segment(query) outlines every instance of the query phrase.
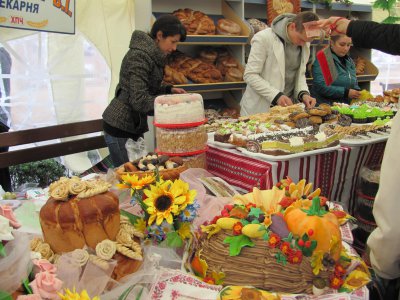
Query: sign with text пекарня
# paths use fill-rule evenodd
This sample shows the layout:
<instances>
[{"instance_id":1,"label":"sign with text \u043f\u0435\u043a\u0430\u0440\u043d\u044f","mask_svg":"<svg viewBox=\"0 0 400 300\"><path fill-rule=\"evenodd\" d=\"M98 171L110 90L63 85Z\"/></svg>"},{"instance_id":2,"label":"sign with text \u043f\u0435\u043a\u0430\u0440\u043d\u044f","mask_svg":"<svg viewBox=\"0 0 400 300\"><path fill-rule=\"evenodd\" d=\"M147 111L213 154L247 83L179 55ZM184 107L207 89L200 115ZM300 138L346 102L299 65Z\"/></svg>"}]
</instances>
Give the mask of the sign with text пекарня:
<instances>
[{"instance_id":1,"label":"sign with text \u043f\u0435\u043a\u0430\u0440\u043d\u044f","mask_svg":"<svg viewBox=\"0 0 400 300\"><path fill-rule=\"evenodd\" d=\"M75 34L75 0L0 0L0 27L7 27L11 28L61 33L71 34Z\"/></svg>"}]
</instances>

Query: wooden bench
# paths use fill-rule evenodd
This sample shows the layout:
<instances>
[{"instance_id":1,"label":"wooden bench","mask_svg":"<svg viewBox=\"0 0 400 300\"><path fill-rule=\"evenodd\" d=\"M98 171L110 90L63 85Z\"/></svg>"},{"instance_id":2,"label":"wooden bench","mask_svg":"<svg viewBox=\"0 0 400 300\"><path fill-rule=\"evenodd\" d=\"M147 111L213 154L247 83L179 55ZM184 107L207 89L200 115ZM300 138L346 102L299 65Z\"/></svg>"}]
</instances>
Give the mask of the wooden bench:
<instances>
[{"instance_id":1,"label":"wooden bench","mask_svg":"<svg viewBox=\"0 0 400 300\"><path fill-rule=\"evenodd\" d=\"M102 132L102 119L85 121L59 125L24 130L5 133L0 133L0 147L8 147L24 145L40 142L48 142L48 144L40 146L34 146L29 148L14 150L7 152L0 153L0 168L2 168L29 162L37 161L86 151L107 147L103 135L87 137L79 135ZM59 142L58 139L76 137L76 139L69 141L63 141Z\"/></svg>"}]
</instances>

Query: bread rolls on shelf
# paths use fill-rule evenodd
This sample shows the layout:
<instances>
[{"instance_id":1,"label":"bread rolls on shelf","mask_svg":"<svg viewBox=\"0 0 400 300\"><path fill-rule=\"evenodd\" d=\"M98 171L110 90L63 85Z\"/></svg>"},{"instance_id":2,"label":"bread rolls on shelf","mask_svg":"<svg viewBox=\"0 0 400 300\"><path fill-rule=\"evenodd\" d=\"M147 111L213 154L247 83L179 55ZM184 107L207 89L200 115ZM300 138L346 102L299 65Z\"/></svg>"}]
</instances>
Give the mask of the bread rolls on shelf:
<instances>
[{"instance_id":1,"label":"bread rolls on shelf","mask_svg":"<svg viewBox=\"0 0 400 300\"><path fill-rule=\"evenodd\" d=\"M240 35L241 33L241 29L240 25L233 21L228 19L222 18L224 19L219 19L217 23L216 30L217 34L224 35Z\"/></svg>"},{"instance_id":2,"label":"bread rolls on shelf","mask_svg":"<svg viewBox=\"0 0 400 300\"><path fill-rule=\"evenodd\" d=\"M182 23L185 27L188 35L215 35L215 25L212 19L202 12L193 10L188 8L184 8L186 9L181 9L175 10L172 14L176 16Z\"/></svg>"}]
</instances>

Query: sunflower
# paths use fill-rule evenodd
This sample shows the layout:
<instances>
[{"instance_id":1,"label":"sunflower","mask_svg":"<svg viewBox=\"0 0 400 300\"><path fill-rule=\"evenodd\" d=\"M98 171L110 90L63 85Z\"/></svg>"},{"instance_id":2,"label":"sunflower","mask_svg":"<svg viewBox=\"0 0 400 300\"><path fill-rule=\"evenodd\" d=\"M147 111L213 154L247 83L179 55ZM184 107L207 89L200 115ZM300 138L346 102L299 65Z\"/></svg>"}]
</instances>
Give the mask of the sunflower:
<instances>
[{"instance_id":1,"label":"sunflower","mask_svg":"<svg viewBox=\"0 0 400 300\"><path fill-rule=\"evenodd\" d=\"M180 205L180 210L184 210L185 209L187 205L193 204L195 198L197 194L197 191L195 190L189 190L189 184L181 180L177 180L179 184L182 188L183 189L182 194L185 197L183 202Z\"/></svg>"},{"instance_id":2,"label":"sunflower","mask_svg":"<svg viewBox=\"0 0 400 300\"><path fill-rule=\"evenodd\" d=\"M148 221L148 225L151 225L156 219L156 224L159 225L165 220L170 224L174 223L173 222L173 215L179 214L179 205L183 203L186 198L182 194L183 190L182 185L182 181L177 180L171 184L167 181L163 183L158 183L150 186L150 190L145 188L144 192L147 197L148 198L143 201L146 206L145 210L150 216Z\"/></svg>"},{"instance_id":3,"label":"sunflower","mask_svg":"<svg viewBox=\"0 0 400 300\"><path fill-rule=\"evenodd\" d=\"M130 188L131 190L131 196L136 190L140 190L147 186L155 181L155 176L153 175L147 175L140 178L139 179L138 175L132 174L132 175L128 173L129 174L123 175L121 176L122 182L123 183L117 184L117 187L121 189Z\"/></svg>"},{"instance_id":4,"label":"sunflower","mask_svg":"<svg viewBox=\"0 0 400 300\"><path fill-rule=\"evenodd\" d=\"M65 300L91 300L86 290L84 290L80 293L76 292L75 287L72 291L68 289L65 289L65 293L64 294L58 293L60 299ZM93 300L99 300L101 299L97 296L93 298L91 299Z\"/></svg>"}]
</instances>

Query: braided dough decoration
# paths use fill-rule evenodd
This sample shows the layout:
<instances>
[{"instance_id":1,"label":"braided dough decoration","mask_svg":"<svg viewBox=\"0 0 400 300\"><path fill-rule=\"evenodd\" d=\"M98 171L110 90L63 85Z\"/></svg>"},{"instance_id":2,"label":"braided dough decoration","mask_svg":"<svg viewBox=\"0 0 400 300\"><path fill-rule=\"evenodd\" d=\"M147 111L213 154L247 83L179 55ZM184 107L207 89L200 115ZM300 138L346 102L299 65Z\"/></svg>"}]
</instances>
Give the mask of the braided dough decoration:
<instances>
[{"instance_id":1,"label":"braided dough decoration","mask_svg":"<svg viewBox=\"0 0 400 300\"><path fill-rule=\"evenodd\" d=\"M50 196L56 200L64 201L68 201L69 190L68 185L67 183L61 183L57 185L56 185L50 193Z\"/></svg>"},{"instance_id":2,"label":"braided dough decoration","mask_svg":"<svg viewBox=\"0 0 400 300\"><path fill-rule=\"evenodd\" d=\"M44 243L44 240L42 238L36 237L34 238L30 241L30 247L31 251L39 252L37 251L39 250L37 250L39 246L43 243Z\"/></svg>"},{"instance_id":3,"label":"braided dough decoration","mask_svg":"<svg viewBox=\"0 0 400 300\"><path fill-rule=\"evenodd\" d=\"M117 235L116 240L119 243L125 246L129 247L132 243L133 242L132 235L130 234L126 231L122 229L121 228Z\"/></svg>"},{"instance_id":4,"label":"braided dough decoration","mask_svg":"<svg viewBox=\"0 0 400 300\"><path fill-rule=\"evenodd\" d=\"M109 268L109 265L107 261L95 255L91 255L93 254L89 255L89 260L94 264L101 268L101 269L106 270Z\"/></svg>"},{"instance_id":5,"label":"braided dough decoration","mask_svg":"<svg viewBox=\"0 0 400 300\"><path fill-rule=\"evenodd\" d=\"M118 252L132 259L142 261L143 259L142 254L134 251L133 251L127 247L119 243L116 243L116 247Z\"/></svg>"}]
</instances>

